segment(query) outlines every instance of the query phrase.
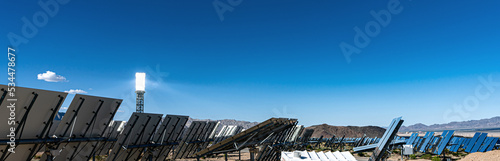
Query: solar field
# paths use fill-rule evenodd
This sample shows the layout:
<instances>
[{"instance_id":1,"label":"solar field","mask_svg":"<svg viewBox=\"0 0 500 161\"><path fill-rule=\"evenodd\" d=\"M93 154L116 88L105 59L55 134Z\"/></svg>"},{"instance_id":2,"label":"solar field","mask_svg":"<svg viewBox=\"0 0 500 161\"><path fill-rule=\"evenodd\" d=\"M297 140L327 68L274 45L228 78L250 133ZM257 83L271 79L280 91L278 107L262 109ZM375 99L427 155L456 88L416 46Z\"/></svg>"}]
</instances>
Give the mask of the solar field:
<instances>
[{"instance_id":1,"label":"solar field","mask_svg":"<svg viewBox=\"0 0 500 161\"><path fill-rule=\"evenodd\" d=\"M313 160L356 160L351 153L360 153L367 152L372 153L368 160L377 161L386 159L394 149L401 149L405 146L412 148L411 152L427 153L439 156L445 155L446 151L453 152L463 151L467 153L484 152L491 151L498 148L499 137L490 137L487 132L477 132L471 137L456 135L456 130L447 130L440 132L429 131L424 134L414 133L406 137L396 136L404 121L401 117L394 118L381 138L371 138L367 137L353 138L334 136L330 138L312 138L313 130L304 128L295 118L271 118L247 129L234 125L221 125L215 121L194 121L187 127L188 116L148 113L133 113L127 121L117 121L112 119L121 105L122 99L108 98L77 94L73 99L66 113L58 113L62 102L66 99L67 93L18 87L17 103L18 108L15 112L15 118L1 116L0 120L7 122L12 119L15 123L13 130L8 124L0 124L0 160L5 161L33 160L38 153L39 160L59 161L68 160L105 160L109 161L150 160L180 160L184 159L199 160L217 157L227 161L229 155L238 154L238 160L241 160L241 151L249 152L248 160L280 160L286 158L292 158L296 155ZM7 86L0 85L2 93L0 113L5 114L10 113L9 102L6 98ZM315 153L305 151L316 148L329 151ZM288 151L301 151L299 154Z\"/></svg>"}]
</instances>

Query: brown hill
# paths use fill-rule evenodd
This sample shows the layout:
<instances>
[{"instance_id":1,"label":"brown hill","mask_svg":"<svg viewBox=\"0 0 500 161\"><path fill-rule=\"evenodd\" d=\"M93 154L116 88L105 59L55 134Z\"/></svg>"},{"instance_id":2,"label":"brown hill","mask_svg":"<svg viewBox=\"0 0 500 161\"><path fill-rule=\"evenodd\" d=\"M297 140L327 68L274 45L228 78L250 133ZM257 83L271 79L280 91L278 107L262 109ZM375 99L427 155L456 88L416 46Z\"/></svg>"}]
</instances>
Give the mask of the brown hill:
<instances>
[{"instance_id":1,"label":"brown hill","mask_svg":"<svg viewBox=\"0 0 500 161\"><path fill-rule=\"evenodd\" d=\"M338 137L343 137L341 136L345 135L345 137L362 137L365 133L367 137L382 137L385 131L385 129L380 127L374 126L361 126L363 127L355 126L333 126L325 124L320 124L322 125L316 125L305 128L308 129L313 129L315 130L312 136L318 138L322 136L325 138L331 138L334 134Z\"/></svg>"}]
</instances>

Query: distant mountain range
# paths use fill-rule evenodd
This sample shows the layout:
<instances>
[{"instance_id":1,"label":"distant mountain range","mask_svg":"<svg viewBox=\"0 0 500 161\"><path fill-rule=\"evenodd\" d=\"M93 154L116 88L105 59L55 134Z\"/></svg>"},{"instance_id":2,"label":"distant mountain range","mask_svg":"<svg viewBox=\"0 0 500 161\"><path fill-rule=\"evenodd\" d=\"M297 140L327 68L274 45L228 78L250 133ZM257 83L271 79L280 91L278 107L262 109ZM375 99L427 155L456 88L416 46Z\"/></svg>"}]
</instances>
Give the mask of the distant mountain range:
<instances>
[{"instance_id":1,"label":"distant mountain range","mask_svg":"<svg viewBox=\"0 0 500 161\"><path fill-rule=\"evenodd\" d=\"M452 122L445 124L439 124L427 125L420 123L408 126L402 126L399 131L401 132L416 131L423 131L444 130L448 130L469 129L474 129L495 128L500 128L500 116L495 117L487 119L475 120L474 120L458 122Z\"/></svg>"},{"instance_id":2,"label":"distant mountain range","mask_svg":"<svg viewBox=\"0 0 500 161\"><path fill-rule=\"evenodd\" d=\"M368 137L372 137L370 138L377 137L381 138L385 131L385 129L377 126L335 126L324 124L320 124L322 125L316 125L305 128L308 129L314 129L314 132L312 136L313 137L319 138L319 137L323 136L323 138L330 138L334 135L337 137L341 137L345 135L345 137L363 137L364 133Z\"/></svg>"}]
</instances>

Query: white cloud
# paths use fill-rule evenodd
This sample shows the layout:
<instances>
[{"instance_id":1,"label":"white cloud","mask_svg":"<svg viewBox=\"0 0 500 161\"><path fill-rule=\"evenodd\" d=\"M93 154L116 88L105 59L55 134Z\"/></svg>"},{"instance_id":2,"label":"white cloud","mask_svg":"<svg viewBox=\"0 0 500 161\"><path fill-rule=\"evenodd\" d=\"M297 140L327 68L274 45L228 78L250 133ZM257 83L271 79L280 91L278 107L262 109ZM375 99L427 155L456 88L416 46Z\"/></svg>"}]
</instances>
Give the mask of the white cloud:
<instances>
[{"instance_id":1,"label":"white cloud","mask_svg":"<svg viewBox=\"0 0 500 161\"><path fill-rule=\"evenodd\" d=\"M60 109L66 110L69 108L67 107L63 107Z\"/></svg>"},{"instance_id":2,"label":"white cloud","mask_svg":"<svg viewBox=\"0 0 500 161\"><path fill-rule=\"evenodd\" d=\"M65 82L67 81L66 78L60 75L55 75L57 74L51 71L47 71L44 73L38 74L37 76L38 80L44 80L48 82Z\"/></svg>"},{"instance_id":3,"label":"white cloud","mask_svg":"<svg viewBox=\"0 0 500 161\"><path fill-rule=\"evenodd\" d=\"M86 91L79 89L71 89L68 91L63 91L70 94L83 94L88 93Z\"/></svg>"}]
</instances>

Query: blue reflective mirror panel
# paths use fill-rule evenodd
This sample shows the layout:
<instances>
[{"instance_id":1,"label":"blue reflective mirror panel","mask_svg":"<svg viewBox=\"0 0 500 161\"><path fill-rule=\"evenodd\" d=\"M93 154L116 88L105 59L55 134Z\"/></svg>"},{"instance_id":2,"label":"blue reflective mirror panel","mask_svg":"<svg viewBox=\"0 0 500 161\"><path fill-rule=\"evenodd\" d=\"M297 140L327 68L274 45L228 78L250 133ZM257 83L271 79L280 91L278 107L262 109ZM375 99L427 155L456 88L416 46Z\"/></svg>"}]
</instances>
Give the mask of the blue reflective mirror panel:
<instances>
[{"instance_id":1,"label":"blue reflective mirror panel","mask_svg":"<svg viewBox=\"0 0 500 161\"><path fill-rule=\"evenodd\" d=\"M481 134L482 133L476 132L473 137L474 138L469 139L468 142L467 146L465 148L465 152L469 152L470 154L470 152L474 146L476 142Z\"/></svg>"},{"instance_id":2,"label":"blue reflective mirror panel","mask_svg":"<svg viewBox=\"0 0 500 161\"><path fill-rule=\"evenodd\" d=\"M477 152L478 151L480 147L483 143L485 140L487 136L487 133L482 133L479 137L474 146L470 152L471 153Z\"/></svg>"}]
</instances>

